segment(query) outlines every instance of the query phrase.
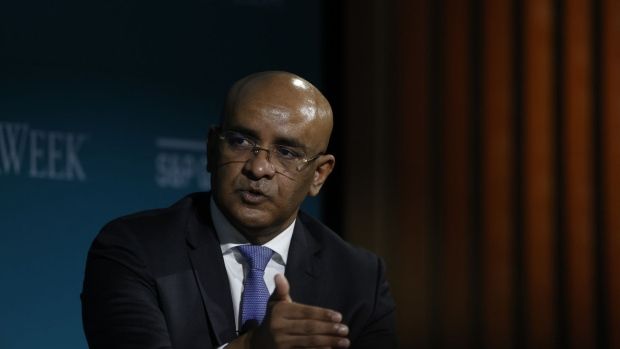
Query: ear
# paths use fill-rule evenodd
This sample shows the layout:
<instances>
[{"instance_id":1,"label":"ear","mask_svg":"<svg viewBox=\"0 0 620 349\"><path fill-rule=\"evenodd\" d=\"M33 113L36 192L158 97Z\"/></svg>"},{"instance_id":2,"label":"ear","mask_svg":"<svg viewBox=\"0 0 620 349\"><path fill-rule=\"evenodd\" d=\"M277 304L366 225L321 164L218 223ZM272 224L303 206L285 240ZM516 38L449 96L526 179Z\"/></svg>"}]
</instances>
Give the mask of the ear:
<instances>
[{"instance_id":1,"label":"ear","mask_svg":"<svg viewBox=\"0 0 620 349\"><path fill-rule=\"evenodd\" d=\"M219 136L218 127L214 125L212 125L209 130L206 144L207 148L207 170L210 174L213 172L216 161L216 155L218 147Z\"/></svg>"},{"instance_id":2,"label":"ear","mask_svg":"<svg viewBox=\"0 0 620 349\"><path fill-rule=\"evenodd\" d=\"M322 186L333 169L335 165L335 156L328 154L319 157L316 161L320 161L314 173L313 181L310 188L309 195L312 196L316 196L319 192Z\"/></svg>"}]
</instances>

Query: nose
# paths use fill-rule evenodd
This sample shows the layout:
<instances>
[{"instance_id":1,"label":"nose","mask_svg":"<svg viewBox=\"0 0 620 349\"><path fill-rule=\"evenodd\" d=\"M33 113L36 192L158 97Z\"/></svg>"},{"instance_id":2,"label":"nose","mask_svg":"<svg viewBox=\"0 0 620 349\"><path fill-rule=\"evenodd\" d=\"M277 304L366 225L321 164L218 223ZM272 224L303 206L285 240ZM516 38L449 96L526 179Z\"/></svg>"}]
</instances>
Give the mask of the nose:
<instances>
[{"instance_id":1,"label":"nose","mask_svg":"<svg viewBox=\"0 0 620 349\"><path fill-rule=\"evenodd\" d=\"M271 153L269 149L260 147L256 147L252 153L252 155L245 164L244 168L248 174L254 178L259 179L265 177L271 179L275 174L275 169L273 165L270 160L271 156ZM265 151L263 156L261 150Z\"/></svg>"}]
</instances>

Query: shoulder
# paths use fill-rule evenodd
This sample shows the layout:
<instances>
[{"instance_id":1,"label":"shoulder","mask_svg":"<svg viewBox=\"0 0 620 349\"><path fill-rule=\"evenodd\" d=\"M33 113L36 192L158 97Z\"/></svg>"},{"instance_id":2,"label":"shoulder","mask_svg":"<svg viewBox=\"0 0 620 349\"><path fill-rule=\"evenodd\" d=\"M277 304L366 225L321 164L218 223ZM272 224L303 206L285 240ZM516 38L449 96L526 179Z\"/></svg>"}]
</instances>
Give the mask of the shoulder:
<instances>
[{"instance_id":1,"label":"shoulder","mask_svg":"<svg viewBox=\"0 0 620 349\"><path fill-rule=\"evenodd\" d=\"M148 232L152 234L161 231L169 231L176 228L181 228L191 215L198 215L200 211L208 211L209 193L194 193L184 197L169 207L146 210L119 217L110 221L103 227L102 232L108 233L112 233L119 230L128 230L138 234Z\"/></svg>"},{"instance_id":2,"label":"shoulder","mask_svg":"<svg viewBox=\"0 0 620 349\"><path fill-rule=\"evenodd\" d=\"M198 221L211 218L204 217L209 211L209 193L196 193L188 195L169 207L142 211L114 219L105 224L95 239L91 248L102 247L112 247L128 249L133 251L142 250L149 254L157 255L162 252L183 249L186 244L186 237L187 227Z\"/></svg>"},{"instance_id":3,"label":"shoulder","mask_svg":"<svg viewBox=\"0 0 620 349\"><path fill-rule=\"evenodd\" d=\"M205 219L198 217L208 210L209 195L205 193L199 193L186 196L170 207L143 211L117 218L107 223L96 236L89 250L88 257L90 263L103 260L112 261L123 265L137 273L148 271L148 275L158 275L163 274L187 265L188 241L188 231L193 231L200 220Z\"/></svg>"}]
</instances>

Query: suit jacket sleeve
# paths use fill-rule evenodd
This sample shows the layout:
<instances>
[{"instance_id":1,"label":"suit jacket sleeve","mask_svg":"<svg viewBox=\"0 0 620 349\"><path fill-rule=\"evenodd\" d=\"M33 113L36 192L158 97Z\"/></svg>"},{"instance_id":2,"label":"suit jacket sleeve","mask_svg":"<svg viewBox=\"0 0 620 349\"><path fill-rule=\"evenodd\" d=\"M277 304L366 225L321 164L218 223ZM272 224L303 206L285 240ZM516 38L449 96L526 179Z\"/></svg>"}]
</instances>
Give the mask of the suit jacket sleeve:
<instances>
[{"instance_id":1,"label":"suit jacket sleeve","mask_svg":"<svg viewBox=\"0 0 620 349\"><path fill-rule=\"evenodd\" d=\"M160 310L154 280L150 274L145 253L135 235L130 233L131 228L120 222L112 222L103 228L91 247L88 255L82 294L81 294L84 331L90 348L96 349L147 348L172 348L164 316Z\"/></svg>"}]
</instances>

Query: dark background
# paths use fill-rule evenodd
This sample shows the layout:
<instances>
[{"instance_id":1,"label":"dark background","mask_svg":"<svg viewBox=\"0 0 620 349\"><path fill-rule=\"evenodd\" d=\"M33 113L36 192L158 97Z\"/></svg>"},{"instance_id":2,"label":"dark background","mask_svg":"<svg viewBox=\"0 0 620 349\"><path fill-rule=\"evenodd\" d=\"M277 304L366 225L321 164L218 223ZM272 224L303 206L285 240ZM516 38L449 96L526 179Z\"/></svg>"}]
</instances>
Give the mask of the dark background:
<instances>
[{"instance_id":1,"label":"dark background","mask_svg":"<svg viewBox=\"0 0 620 349\"><path fill-rule=\"evenodd\" d=\"M114 217L145 209L168 206L188 193L210 188L205 174L204 141L210 124L217 123L222 100L231 84L242 77L258 71L283 70L298 74L319 87L323 86L323 7L320 1L250 0L182 1L45 1L2 1L0 5L0 168L0 348L86 348L82 330L79 297L88 246L103 224ZM320 198L304 202L304 209L318 217L322 217ZM171 139L189 142L189 147L166 147L160 142ZM67 166L71 152L77 156L79 168Z\"/></svg>"}]
</instances>

